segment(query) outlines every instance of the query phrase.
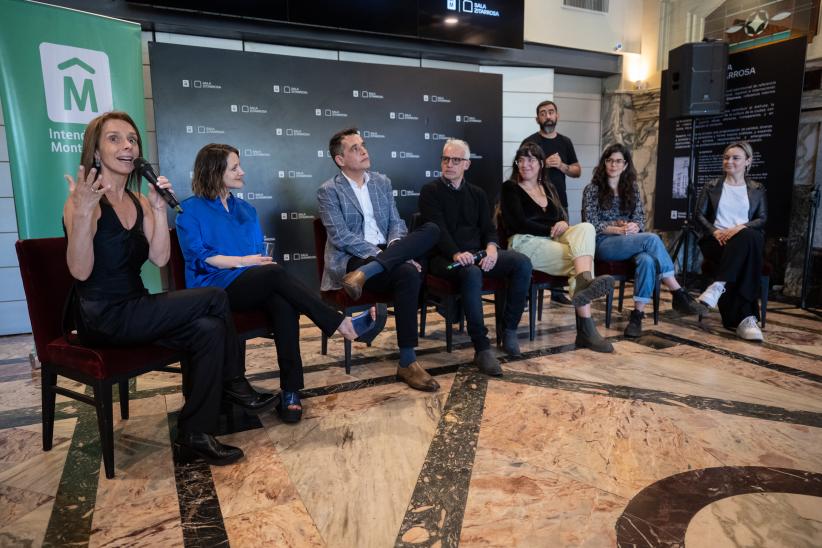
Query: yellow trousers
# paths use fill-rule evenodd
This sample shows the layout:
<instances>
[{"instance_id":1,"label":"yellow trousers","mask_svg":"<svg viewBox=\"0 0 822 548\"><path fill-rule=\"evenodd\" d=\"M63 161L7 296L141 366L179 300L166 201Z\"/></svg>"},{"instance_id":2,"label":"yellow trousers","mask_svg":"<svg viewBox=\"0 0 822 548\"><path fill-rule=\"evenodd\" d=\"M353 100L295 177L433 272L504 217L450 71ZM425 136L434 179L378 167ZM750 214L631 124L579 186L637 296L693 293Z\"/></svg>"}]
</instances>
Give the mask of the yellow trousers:
<instances>
[{"instance_id":1,"label":"yellow trousers","mask_svg":"<svg viewBox=\"0 0 822 548\"><path fill-rule=\"evenodd\" d=\"M595 252L595 242L596 232L594 226L589 223L581 223L570 227L556 239L528 234L517 234L509 238L509 248L524 254L530 258L534 269L554 276L568 276L572 295L575 287L575 277L577 273L574 268L573 260L578 257L589 256L593 259Z\"/></svg>"}]
</instances>

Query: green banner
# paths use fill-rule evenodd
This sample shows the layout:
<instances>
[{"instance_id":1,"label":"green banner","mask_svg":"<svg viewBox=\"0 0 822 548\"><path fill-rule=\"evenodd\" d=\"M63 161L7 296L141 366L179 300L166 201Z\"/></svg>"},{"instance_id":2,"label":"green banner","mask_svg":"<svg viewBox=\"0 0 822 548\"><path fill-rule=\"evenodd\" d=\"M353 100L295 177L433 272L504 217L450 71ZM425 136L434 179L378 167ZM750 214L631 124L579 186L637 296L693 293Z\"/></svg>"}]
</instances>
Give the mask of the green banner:
<instances>
[{"instance_id":1,"label":"green banner","mask_svg":"<svg viewBox=\"0 0 822 548\"><path fill-rule=\"evenodd\" d=\"M25 239L62 235L62 206L69 192L63 174L75 174L78 167L85 125L95 116L111 110L127 111L138 125L146 144L140 25L65 8L19 0L0 0L0 94L4 111L19 236ZM144 268L144 278L150 288L159 288L159 271Z\"/></svg>"}]
</instances>

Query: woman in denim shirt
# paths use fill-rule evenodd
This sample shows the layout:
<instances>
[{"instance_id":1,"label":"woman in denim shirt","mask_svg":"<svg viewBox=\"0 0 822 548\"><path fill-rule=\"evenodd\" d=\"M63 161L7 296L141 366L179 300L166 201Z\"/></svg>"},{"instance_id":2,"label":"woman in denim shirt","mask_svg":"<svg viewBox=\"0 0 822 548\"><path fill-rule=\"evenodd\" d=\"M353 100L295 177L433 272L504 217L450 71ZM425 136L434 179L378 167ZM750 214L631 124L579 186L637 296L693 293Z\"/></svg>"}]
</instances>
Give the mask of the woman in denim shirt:
<instances>
[{"instance_id":1,"label":"woman in denim shirt","mask_svg":"<svg viewBox=\"0 0 822 548\"><path fill-rule=\"evenodd\" d=\"M624 333L626 337L635 338L642 334L642 322L645 306L651 298L657 277L661 275L663 284L671 290L674 310L682 314L699 314L707 311L681 287L674 276L674 265L662 241L656 234L644 232L645 215L630 151L624 145L617 143L606 148L592 176L592 182L584 188L582 214L586 221L594 225L597 232L596 247L596 258L600 260L615 261L633 260L635 264L634 306Z\"/></svg>"}]
</instances>

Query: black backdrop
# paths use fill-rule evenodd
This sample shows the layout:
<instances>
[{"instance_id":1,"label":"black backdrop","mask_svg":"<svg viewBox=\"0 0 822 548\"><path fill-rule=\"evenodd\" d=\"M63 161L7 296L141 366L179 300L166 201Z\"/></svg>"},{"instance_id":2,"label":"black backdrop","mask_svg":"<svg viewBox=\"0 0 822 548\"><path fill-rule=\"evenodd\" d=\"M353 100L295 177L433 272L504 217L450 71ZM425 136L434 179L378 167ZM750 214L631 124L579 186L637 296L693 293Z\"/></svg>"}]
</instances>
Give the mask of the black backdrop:
<instances>
[{"instance_id":1,"label":"black backdrop","mask_svg":"<svg viewBox=\"0 0 822 548\"><path fill-rule=\"evenodd\" d=\"M725 146L739 140L749 140L754 150L754 160L749 174L755 180L764 183L768 191L769 216L766 231L769 236L784 236L788 233L806 47L805 37L731 54L727 71L726 112L722 115L696 118L695 157L695 190L693 202L706 182L722 175L722 154ZM654 227L661 230L679 229L685 217L687 201L685 195L691 138L691 118L672 120L667 118L666 96L663 92L661 101Z\"/></svg>"},{"instance_id":2,"label":"black backdrop","mask_svg":"<svg viewBox=\"0 0 822 548\"><path fill-rule=\"evenodd\" d=\"M307 283L318 288L312 222L317 213L316 189L338 171L327 153L329 137L339 129L358 126L370 153L373 169L391 177L400 214L408 221L417 208L419 191L424 183L439 175L439 158L445 138L464 138L472 147L472 163L467 178L484 189L494 201L501 185L502 85L501 75L332 61L154 43L149 47L160 172L170 178L180 199L191 196L190 184L196 152L207 143L228 143L239 149L246 184L241 193L257 210L264 233L277 238L278 260Z\"/></svg>"}]
</instances>

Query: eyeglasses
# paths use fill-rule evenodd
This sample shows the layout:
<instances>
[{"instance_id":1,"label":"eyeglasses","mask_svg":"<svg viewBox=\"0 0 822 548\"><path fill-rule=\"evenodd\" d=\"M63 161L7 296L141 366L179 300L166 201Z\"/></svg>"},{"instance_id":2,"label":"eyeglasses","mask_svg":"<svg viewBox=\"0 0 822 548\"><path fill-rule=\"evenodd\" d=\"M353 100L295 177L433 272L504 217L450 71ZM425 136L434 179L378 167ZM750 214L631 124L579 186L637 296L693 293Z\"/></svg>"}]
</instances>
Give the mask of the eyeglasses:
<instances>
[{"instance_id":1,"label":"eyeglasses","mask_svg":"<svg viewBox=\"0 0 822 548\"><path fill-rule=\"evenodd\" d=\"M451 157L445 156L441 156L441 160L443 164L452 165L458 165L462 162L468 160L465 158Z\"/></svg>"},{"instance_id":2,"label":"eyeglasses","mask_svg":"<svg viewBox=\"0 0 822 548\"><path fill-rule=\"evenodd\" d=\"M627 162L623 159L617 158L609 158L605 160L605 163L611 165L621 165L626 163Z\"/></svg>"}]
</instances>

